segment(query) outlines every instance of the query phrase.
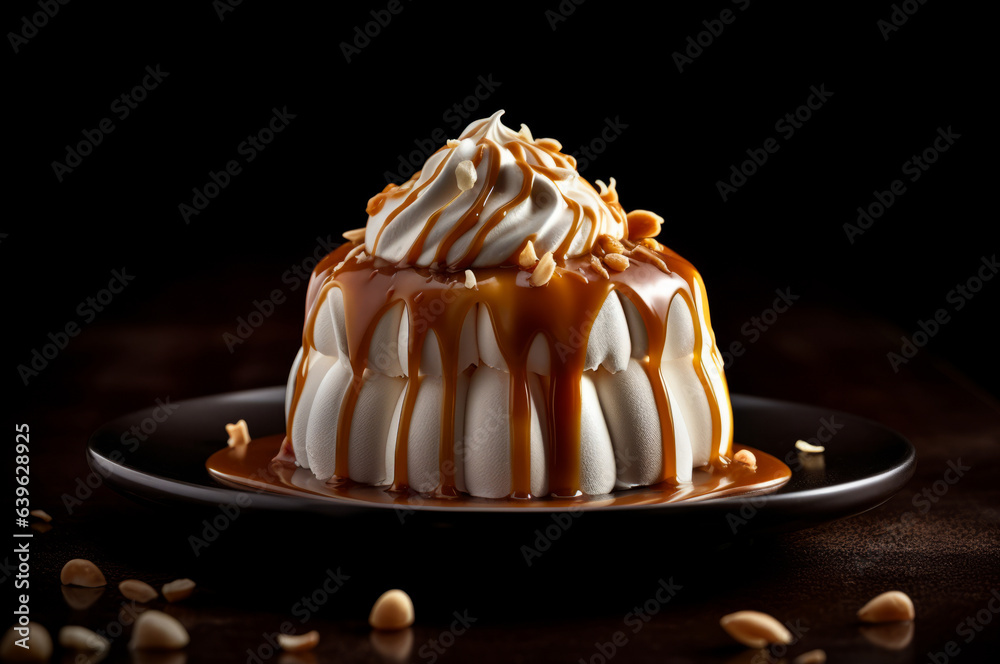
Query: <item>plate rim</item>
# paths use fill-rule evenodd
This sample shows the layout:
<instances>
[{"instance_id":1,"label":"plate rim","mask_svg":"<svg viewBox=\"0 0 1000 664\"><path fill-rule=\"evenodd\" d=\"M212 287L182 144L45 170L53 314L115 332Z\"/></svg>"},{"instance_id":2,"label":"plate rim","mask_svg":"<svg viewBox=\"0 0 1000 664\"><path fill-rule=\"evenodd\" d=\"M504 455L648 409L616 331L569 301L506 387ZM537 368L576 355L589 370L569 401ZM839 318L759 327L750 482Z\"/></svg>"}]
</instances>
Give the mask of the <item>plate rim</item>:
<instances>
[{"instance_id":1,"label":"plate rim","mask_svg":"<svg viewBox=\"0 0 1000 664\"><path fill-rule=\"evenodd\" d=\"M143 493L151 490L178 502L194 505L217 505L231 503L239 496L254 496L247 507L256 510L297 510L325 513L362 513L374 510L412 510L416 512L459 514L521 514L542 515L579 511L571 507L524 507L468 505L462 506L419 504L402 507L398 505L357 502L322 496L311 497L287 495L226 485L218 481L202 466L206 480L204 484L163 476L128 464L126 460L117 462L102 454L97 445L98 438L121 422L136 422L154 409L144 408L125 413L104 423L89 436L86 449L88 464L116 489L126 494L148 499ZM655 504L598 506L584 509L587 514L626 511L684 512L719 511L741 507L752 500L756 507L777 506L797 513L802 504L822 498L828 511L856 494L859 490L874 484L888 485L883 499L850 513L857 514L875 508L892 498L913 476L916 465L916 451L912 443L898 431L868 418L821 406L754 395L731 393L734 412L738 407L770 407L823 410L826 415L841 416L875 429L905 445L905 452L900 462L892 467L868 476L821 487L723 497L700 501L685 501ZM225 399L248 400L284 400L284 385L271 386L204 395L174 402L179 405ZM184 485L186 494L170 489Z\"/></svg>"}]
</instances>

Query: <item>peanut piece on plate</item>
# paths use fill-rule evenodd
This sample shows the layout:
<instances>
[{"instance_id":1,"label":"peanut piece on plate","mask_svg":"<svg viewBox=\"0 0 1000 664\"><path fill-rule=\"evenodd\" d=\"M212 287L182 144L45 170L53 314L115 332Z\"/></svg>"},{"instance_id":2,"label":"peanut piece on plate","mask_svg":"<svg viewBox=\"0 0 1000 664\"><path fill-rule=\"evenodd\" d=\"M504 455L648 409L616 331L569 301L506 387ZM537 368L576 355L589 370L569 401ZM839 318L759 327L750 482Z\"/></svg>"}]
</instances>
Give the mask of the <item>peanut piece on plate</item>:
<instances>
[{"instance_id":1,"label":"peanut piece on plate","mask_svg":"<svg viewBox=\"0 0 1000 664\"><path fill-rule=\"evenodd\" d=\"M734 462L748 467L755 471L757 466L756 462L756 458L754 454L748 450L743 449L737 452L733 458Z\"/></svg>"},{"instance_id":2,"label":"peanut piece on plate","mask_svg":"<svg viewBox=\"0 0 1000 664\"><path fill-rule=\"evenodd\" d=\"M803 452L817 454L825 452L825 447L821 446L813 445L803 440L798 440L795 444L795 448Z\"/></svg>"},{"instance_id":3,"label":"peanut piece on plate","mask_svg":"<svg viewBox=\"0 0 1000 664\"><path fill-rule=\"evenodd\" d=\"M247 423L244 419L241 419L234 424L226 424L226 431L228 435L227 445L230 447L237 447L245 445L250 442L251 438L249 434Z\"/></svg>"}]
</instances>

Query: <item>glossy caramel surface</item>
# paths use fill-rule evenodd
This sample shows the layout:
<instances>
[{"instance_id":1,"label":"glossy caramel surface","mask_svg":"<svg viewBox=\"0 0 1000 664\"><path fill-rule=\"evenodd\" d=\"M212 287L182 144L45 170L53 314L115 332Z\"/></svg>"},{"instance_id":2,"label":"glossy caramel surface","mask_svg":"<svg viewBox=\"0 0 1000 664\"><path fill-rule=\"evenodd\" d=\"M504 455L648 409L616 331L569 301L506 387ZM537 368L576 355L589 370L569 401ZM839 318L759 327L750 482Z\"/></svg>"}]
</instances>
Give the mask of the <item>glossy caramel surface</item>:
<instances>
[{"instance_id":1,"label":"glossy caramel surface","mask_svg":"<svg viewBox=\"0 0 1000 664\"><path fill-rule=\"evenodd\" d=\"M782 461L759 450L736 445L733 452L750 449L757 458L757 467L752 469L721 456L705 467L695 469L692 482L679 485L670 482L598 496L550 497L528 501L510 497L503 499L478 498L462 494L457 496L438 496L388 490L384 487L367 486L351 482L330 483L318 480L308 469L300 468L290 462L274 459L284 438L281 434L252 440L247 446L220 449L206 461L206 468L214 478L224 483L254 490L308 497L321 497L389 506L426 507L437 509L533 509L574 508L590 509L627 506L651 505L707 499L752 493L767 493L777 490L791 478L791 471Z\"/></svg>"},{"instance_id":2,"label":"glossy caramel surface","mask_svg":"<svg viewBox=\"0 0 1000 664\"><path fill-rule=\"evenodd\" d=\"M511 498L532 498L530 468L531 405L528 390L527 355L537 336L549 344L550 375L545 378L550 494L572 497L580 492L580 452L581 384L586 358L586 336L605 300L615 289L634 304L641 317L648 340L648 354L640 360L657 404L663 448L659 482L672 482L677 474L675 443L667 389L660 370L671 304L679 297L690 312L696 338L692 362L708 401L712 420L711 460L731 454L731 429L723 428L723 418L731 419L731 406L710 322L704 284L693 266L671 250L634 254L626 271L600 274L587 258L565 259L544 287L530 285L531 270L513 266L475 269L476 287L467 288L464 272L446 272L389 265L360 253L351 254L359 245L347 243L318 264L309 288L303 343L304 353L296 378L282 459L292 460L292 426L311 362L309 354L317 352L313 337L317 315L329 315L321 304L331 288L340 288L344 302L348 357L354 380L340 406L333 485L348 479L349 438L353 413L367 369L371 341L380 319L393 307L404 302L409 325L407 379L395 445L393 490L408 490L407 459L410 421L421 381L421 351L428 334L435 334L440 349L444 391L438 461L441 481L434 493L445 496L455 495L454 422L456 387L459 374L467 368L457 362L463 323L472 306L488 306L496 338L509 374ZM719 376L714 384L709 375Z\"/></svg>"}]
</instances>

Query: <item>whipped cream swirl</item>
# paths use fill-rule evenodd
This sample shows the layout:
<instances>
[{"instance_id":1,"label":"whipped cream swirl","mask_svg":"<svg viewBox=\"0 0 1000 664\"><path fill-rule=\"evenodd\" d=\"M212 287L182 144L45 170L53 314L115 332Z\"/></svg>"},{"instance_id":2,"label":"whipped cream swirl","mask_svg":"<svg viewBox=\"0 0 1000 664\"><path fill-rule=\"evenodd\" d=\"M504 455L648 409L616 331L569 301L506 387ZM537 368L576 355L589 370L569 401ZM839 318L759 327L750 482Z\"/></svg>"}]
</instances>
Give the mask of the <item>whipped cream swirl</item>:
<instances>
[{"instance_id":1,"label":"whipped cream swirl","mask_svg":"<svg viewBox=\"0 0 1000 664\"><path fill-rule=\"evenodd\" d=\"M487 119L470 123L457 141L452 140L428 158L422 170L401 186L392 184L369 201L365 243L367 253L399 266L416 266L450 270L516 264L517 256L530 239L538 255L551 251L557 262L589 253L597 238L605 233L618 239L626 234L626 219L613 188L601 187L601 194L578 174L574 157L561 153L561 144L551 139L534 139L524 124L518 133L500 123L502 109Z\"/></svg>"}]
</instances>

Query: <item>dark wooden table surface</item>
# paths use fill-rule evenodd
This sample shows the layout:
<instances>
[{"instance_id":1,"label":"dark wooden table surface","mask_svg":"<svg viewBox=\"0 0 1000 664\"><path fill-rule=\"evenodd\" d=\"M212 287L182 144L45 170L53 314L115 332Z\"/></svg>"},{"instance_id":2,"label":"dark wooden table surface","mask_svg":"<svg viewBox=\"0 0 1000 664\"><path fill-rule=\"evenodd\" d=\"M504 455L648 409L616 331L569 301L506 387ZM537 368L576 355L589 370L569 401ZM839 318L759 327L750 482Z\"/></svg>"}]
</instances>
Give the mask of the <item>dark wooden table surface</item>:
<instances>
[{"instance_id":1,"label":"dark wooden table surface","mask_svg":"<svg viewBox=\"0 0 1000 664\"><path fill-rule=\"evenodd\" d=\"M27 0L9 5L10 136L2 245L10 418L31 425L32 506L52 514L51 528L31 540L31 615L54 633L70 623L115 635L108 661L205 662L764 662L822 648L833 662L995 662L1000 646L1000 429L995 332L1000 286L983 284L997 247L995 227L982 212L995 207L995 114L983 97L994 79L995 25L960 4L891 0L881 3L668 3L586 2L427 3L380 0L344 3L87 3ZM902 432L917 447L917 471L896 497L867 513L807 530L710 542L695 528L616 526L582 518L529 568L519 552L535 525L502 528L382 523L243 511L197 556L190 543L221 510L163 510L131 502L90 473L84 452L88 436L106 421L157 403L284 383L300 337L303 288L286 270L302 269L327 240L365 223L365 202L389 181L399 183L468 122L503 108L506 122L564 142L587 181L616 176L625 209L648 208L668 218L661 239L693 262L705 276L720 343L743 342L745 351L726 372L733 392L806 403L862 415ZM126 648L132 618L116 583L131 576L155 584L186 576L199 584L193 598L163 608L187 625L192 643L175 657L133 657ZM718 626L722 614L759 609L796 626L798 638L785 652L760 653L735 645ZM871 596L894 587L912 596L918 615L911 628L862 629L854 613ZM395 637L371 633L366 620L373 599L392 586L405 588L416 603L416 625ZM86 610L59 585L59 568L75 556L94 560L111 582ZM10 372L68 324L84 327L25 385ZM955 318L896 373L886 357L940 312ZM271 637L285 624L323 634L316 652L298 658L275 654ZM740 332L773 300L775 287L795 289L803 298L758 336ZM227 350L224 336L276 289L284 299L246 341ZM97 311L85 303L125 265L136 283ZM0 554L0 586L10 608L19 592L10 544ZM670 580L682 588L647 621L635 615ZM278 113L293 123L277 135L268 128Z\"/></svg>"},{"instance_id":2,"label":"dark wooden table surface","mask_svg":"<svg viewBox=\"0 0 1000 664\"><path fill-rule=\"evenodd\" d=\"M899 332L881 321L832 309L801 307L791 309L728 370L734 391L817 404L862 415L899 430L913 442L919 455L916 474L890 502L861 515L802 531L708 544L694 531L588 528L585 518L530 568L518 548L534 534L523 528L482 530L427 526L415 529L284 514L240 513L210 545L195 554L190 543L213 512L161 510L135 504L102 484L87 495L86 438L104 420L166 400L280 383L296 344L298 311L281 312L231 355L223 350L219 323L175 320L163 314L95 324L57 364L19 417L32 426L33 505L53 515L52 528L34 538L31 577L32 615L54 634L61 625L78 624L115 636L108 661L128 661L129 608L115 587L122 578L140 578L156 585L183 576L199 584L193 598L164 608L189 628L191 645L165 662L571 662L759 662L792 658L819 647L835 662L901 662L988 661L1000 644L1000 481L1000 404L928 350L895 375L884 356L898 345ZM796 643L767 653L745 649L732 642L718 626L720 616L741 609L763 610L798 627ZM892 588L906 591L916 603L917 619L911 628L867 629L857 625L854 611L873 595ZM370 632L366 620L373 599L390 587L406 588L416 603L417 621L411 631L388 636ZM57 578L63 562L78 556L96 562L111 582L88 609L72 609ZM287 620L296 632L317 628L323 637L316 652L299 657L274 653L273 636ZM647 605L663 581L681 586L669 603ZM186 284L160 295L164 311L183 301ZM954 485L943 482L951 463L968 468ZM3 585L11 585L11 553L7 553ZM634 610L645 605L657 609L646 621Z\"/></svg>"}]
</instances>

